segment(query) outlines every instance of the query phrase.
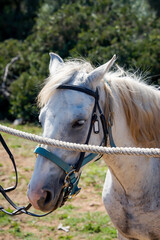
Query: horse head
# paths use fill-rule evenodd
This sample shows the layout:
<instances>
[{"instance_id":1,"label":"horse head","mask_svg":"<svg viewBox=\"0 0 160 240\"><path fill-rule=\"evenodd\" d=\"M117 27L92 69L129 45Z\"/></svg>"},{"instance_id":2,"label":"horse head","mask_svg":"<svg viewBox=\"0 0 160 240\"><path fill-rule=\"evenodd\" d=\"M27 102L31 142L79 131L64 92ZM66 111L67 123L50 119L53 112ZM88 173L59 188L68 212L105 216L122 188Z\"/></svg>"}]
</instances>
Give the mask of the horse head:
<instances>
[{"instance_id":1,"label":"horse head","mask_svg":"<svg viewBox=\"0 0 160 240\"><path fill-rule=\"evenodd\" d=\"M46 137L59 140L76 143L87 143L97 145L101 145L104 137L103 124L96 125L97 131L92 126L93 111L96 115L98 124L100 120L100 116L99 111L105 112L105 105L106 98L104 88L104 82L103 77L115 61L115 56L107 63L95 69L93 69L89 63L81 62L65 62L57 55L51 52L50 57L51 57L49 67L50 75L46 84L39 94L39 101L41 108L39 120L43 128L43 136ZM63 168L43 155L38 154L33 175L30 182L28 190L28 198L34 207L43 211L47 211L54 210L59 207L64 203L64 183L66 179L66 174ZM74 166L77 165L81 155L85 155L78 152L61 149L49 146L43 146L44 149L53 154L52 157L56 156L61 159L70 166ZM73 89L60 87L65 84L73 87ZM81 170L80 168L75 174L77 180ZM98 91L98 96L97 98L93 95ZM100 107L95 107L97 103Z\"/></svg>"}]
</instances>

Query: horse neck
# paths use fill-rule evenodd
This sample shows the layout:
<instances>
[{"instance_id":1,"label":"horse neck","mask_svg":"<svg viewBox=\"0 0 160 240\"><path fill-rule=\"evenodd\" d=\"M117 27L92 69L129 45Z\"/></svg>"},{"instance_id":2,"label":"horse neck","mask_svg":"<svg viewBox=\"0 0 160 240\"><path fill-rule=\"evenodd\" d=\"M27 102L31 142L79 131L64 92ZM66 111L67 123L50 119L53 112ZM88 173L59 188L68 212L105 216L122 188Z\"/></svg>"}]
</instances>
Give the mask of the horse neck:
<instances>
[{"instance_id":1,"label":"horse neck","mask_svg":"<svg viewBox=\"0 0 160 240\"><path fill-rule=\"evenodd\" d=\"M149 168L149 162L147 157L127 156L113 155L111 156L105 155L104 158L111 172L111 174L113 178L115 186L121 185L124 190L127 194L131 194L135 192L134 194L139 193L138 188L141 188L140 182L142 182L142 178L144 178L148 179L147 174L148 176ZM119 96L113 96L112 109L114 118L113 119L112 133L114 141L117 147L136 147L135 141L133 139L130 132L125 116L124 110L121 101L118 97Z\"/></svg>"}]
</instances>

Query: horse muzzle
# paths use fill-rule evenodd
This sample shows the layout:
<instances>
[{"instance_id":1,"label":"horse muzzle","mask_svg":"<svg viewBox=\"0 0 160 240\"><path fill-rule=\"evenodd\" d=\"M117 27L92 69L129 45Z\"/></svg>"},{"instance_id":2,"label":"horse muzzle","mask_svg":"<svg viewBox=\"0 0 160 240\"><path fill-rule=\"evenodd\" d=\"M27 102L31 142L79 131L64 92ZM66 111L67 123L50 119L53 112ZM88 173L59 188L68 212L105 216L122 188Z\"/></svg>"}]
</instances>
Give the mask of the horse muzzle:
<instances>
[{"instance_id":1,"label":"horse muzzle","mask_svg":"<svg viewBox=\"0 0 160 240\"><path fill-rule=\"evenodd\" d=\"M30 184L28 190L27 195L30 202L33 206L35 209L40 210L44 212L45 212L57 209L62 204L63 200L63 189L62 187L60 193L55 195L53 189L42 187L44 188L38 189L33 189L31 185Z\"/></svg>"}]
</instances>

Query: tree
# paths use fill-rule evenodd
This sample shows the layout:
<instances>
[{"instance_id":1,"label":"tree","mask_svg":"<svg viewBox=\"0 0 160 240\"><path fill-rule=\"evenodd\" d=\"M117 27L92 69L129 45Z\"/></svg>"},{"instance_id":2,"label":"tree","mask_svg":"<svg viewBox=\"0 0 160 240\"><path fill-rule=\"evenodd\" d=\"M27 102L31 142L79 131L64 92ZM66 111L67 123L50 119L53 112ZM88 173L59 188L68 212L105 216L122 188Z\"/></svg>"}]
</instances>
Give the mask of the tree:
<instances>
[{"instance_id":1,"label":"tree","mask_svg":"<svg viewBox=\"0 0 160 240\"><path fill-rule=\"evenodd\" d=\"M26 22L24 34L20 33L23 40L11 39L6 40L0 43L0 85L1 85L5 67L10 62L12 58L18 55L20 59L10 69L7 81L7 90L10 91L10 98L6 101L0 94L0 104L6 103L7 111L0 116L0 118L7 116L11 118L21 117L26 121L32 121L37 114L37 109L35 103L36 96L44 79L48 76L49 52L53 51L59 54L62 58L75 57L83 57L90 61L95 65L103 64L116 53L118 57L118 64L127 68L140 68L142 72L147 70L152 77L151 82L158 85L160 77L159 74L160 65L159 60L160 38L160 20L155 13L150 7L147 0L79 0L75 1L71 0L41 0L39 5L35 6L36 0L33 1L33 12L28 10L27 5L30 1L25 0L21 1L17 0L13 1L3 0L2 5L3 13L7 13L7 5L10 13L13 5L12 11L19 7L21 14L26 17L24 22L22 17L22 25ZM20 23L15 32L23 28ZM10 25L13 19L11 14L9 19ZM3 25L0 17L0 27ZM2 36L5 33L3 26ZM32 16L37 16L33 19L30 19ZM15 33L14 37L19 38ZM30 29L28 33L26 29Z\"/></svg>"}]
</instances>

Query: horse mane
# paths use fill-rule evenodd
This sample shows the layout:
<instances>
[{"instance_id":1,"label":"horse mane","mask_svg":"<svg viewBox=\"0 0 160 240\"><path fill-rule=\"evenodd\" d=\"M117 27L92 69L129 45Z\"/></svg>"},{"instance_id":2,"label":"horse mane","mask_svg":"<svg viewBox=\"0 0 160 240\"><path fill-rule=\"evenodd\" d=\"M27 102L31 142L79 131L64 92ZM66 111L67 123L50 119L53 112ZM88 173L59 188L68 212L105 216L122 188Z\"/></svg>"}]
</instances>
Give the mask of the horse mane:
<instances>
[{"instance_id":1,"label":"horse mane","mask_svg":"<svg viewBox=\"0 0 160 240\"><path fill-rule=\"evenodd\" d=\"M114 92L121 100L127 122L128 125L133 138L136 144L141 144L147 147L160 147L160 92L155 87L147 85L141 78L136 76L136 74L131 74L123 71L123 70L119 68L113 72L106 73L105 78L109 82L105 84L106 98L107 96L106 107L106 113L108 113L108 99L111 94L111 100L110 102L114 101ZM86 62L82 60L66 61L62 67L57 70L54 75L51 75L46 79L45 84L38 96L38 103L39 107L43 107L48 101L53 94L56 88L63 83L66 83L72 79L77 72L82 71L86 73L90 73L93 69L90 63Z\"/></svg>"},{"instance_id":2,"label":"horse mane","mask_svg":"<svg viewBox=\"0 0 160 240\"><path fill-rule=\"evenodd\" d=\"M65 62L62 67L58 68L54 75L50 75L45 81L44 86L40 92L38 96L38 104L40 108L44 106L48 101L58 87L59 86L64 83L66 83L72 79L75 75L77 73L80 71L87 73L91 72L93 69L93 68L90 63L82 60L71 60L73 61L69 61Z\"/></svg>"},{"instance_id":3,"label":"horse mane","mask_svg":"<svg viewBox=\"0 0 160 240\"><path fill-rule=\"evenodd\" d=\"M113 73L109 73L105 76L107 80L111 86L112 91L116 93L116 95L120 97L125 114L128 125L133 138L136 144L140 144L146 147L160 147L160 91L154 87L146 84L141 78L136 76L136 74L131 74L124 71L120 69Z\"/></svg>"}]
</instances>

